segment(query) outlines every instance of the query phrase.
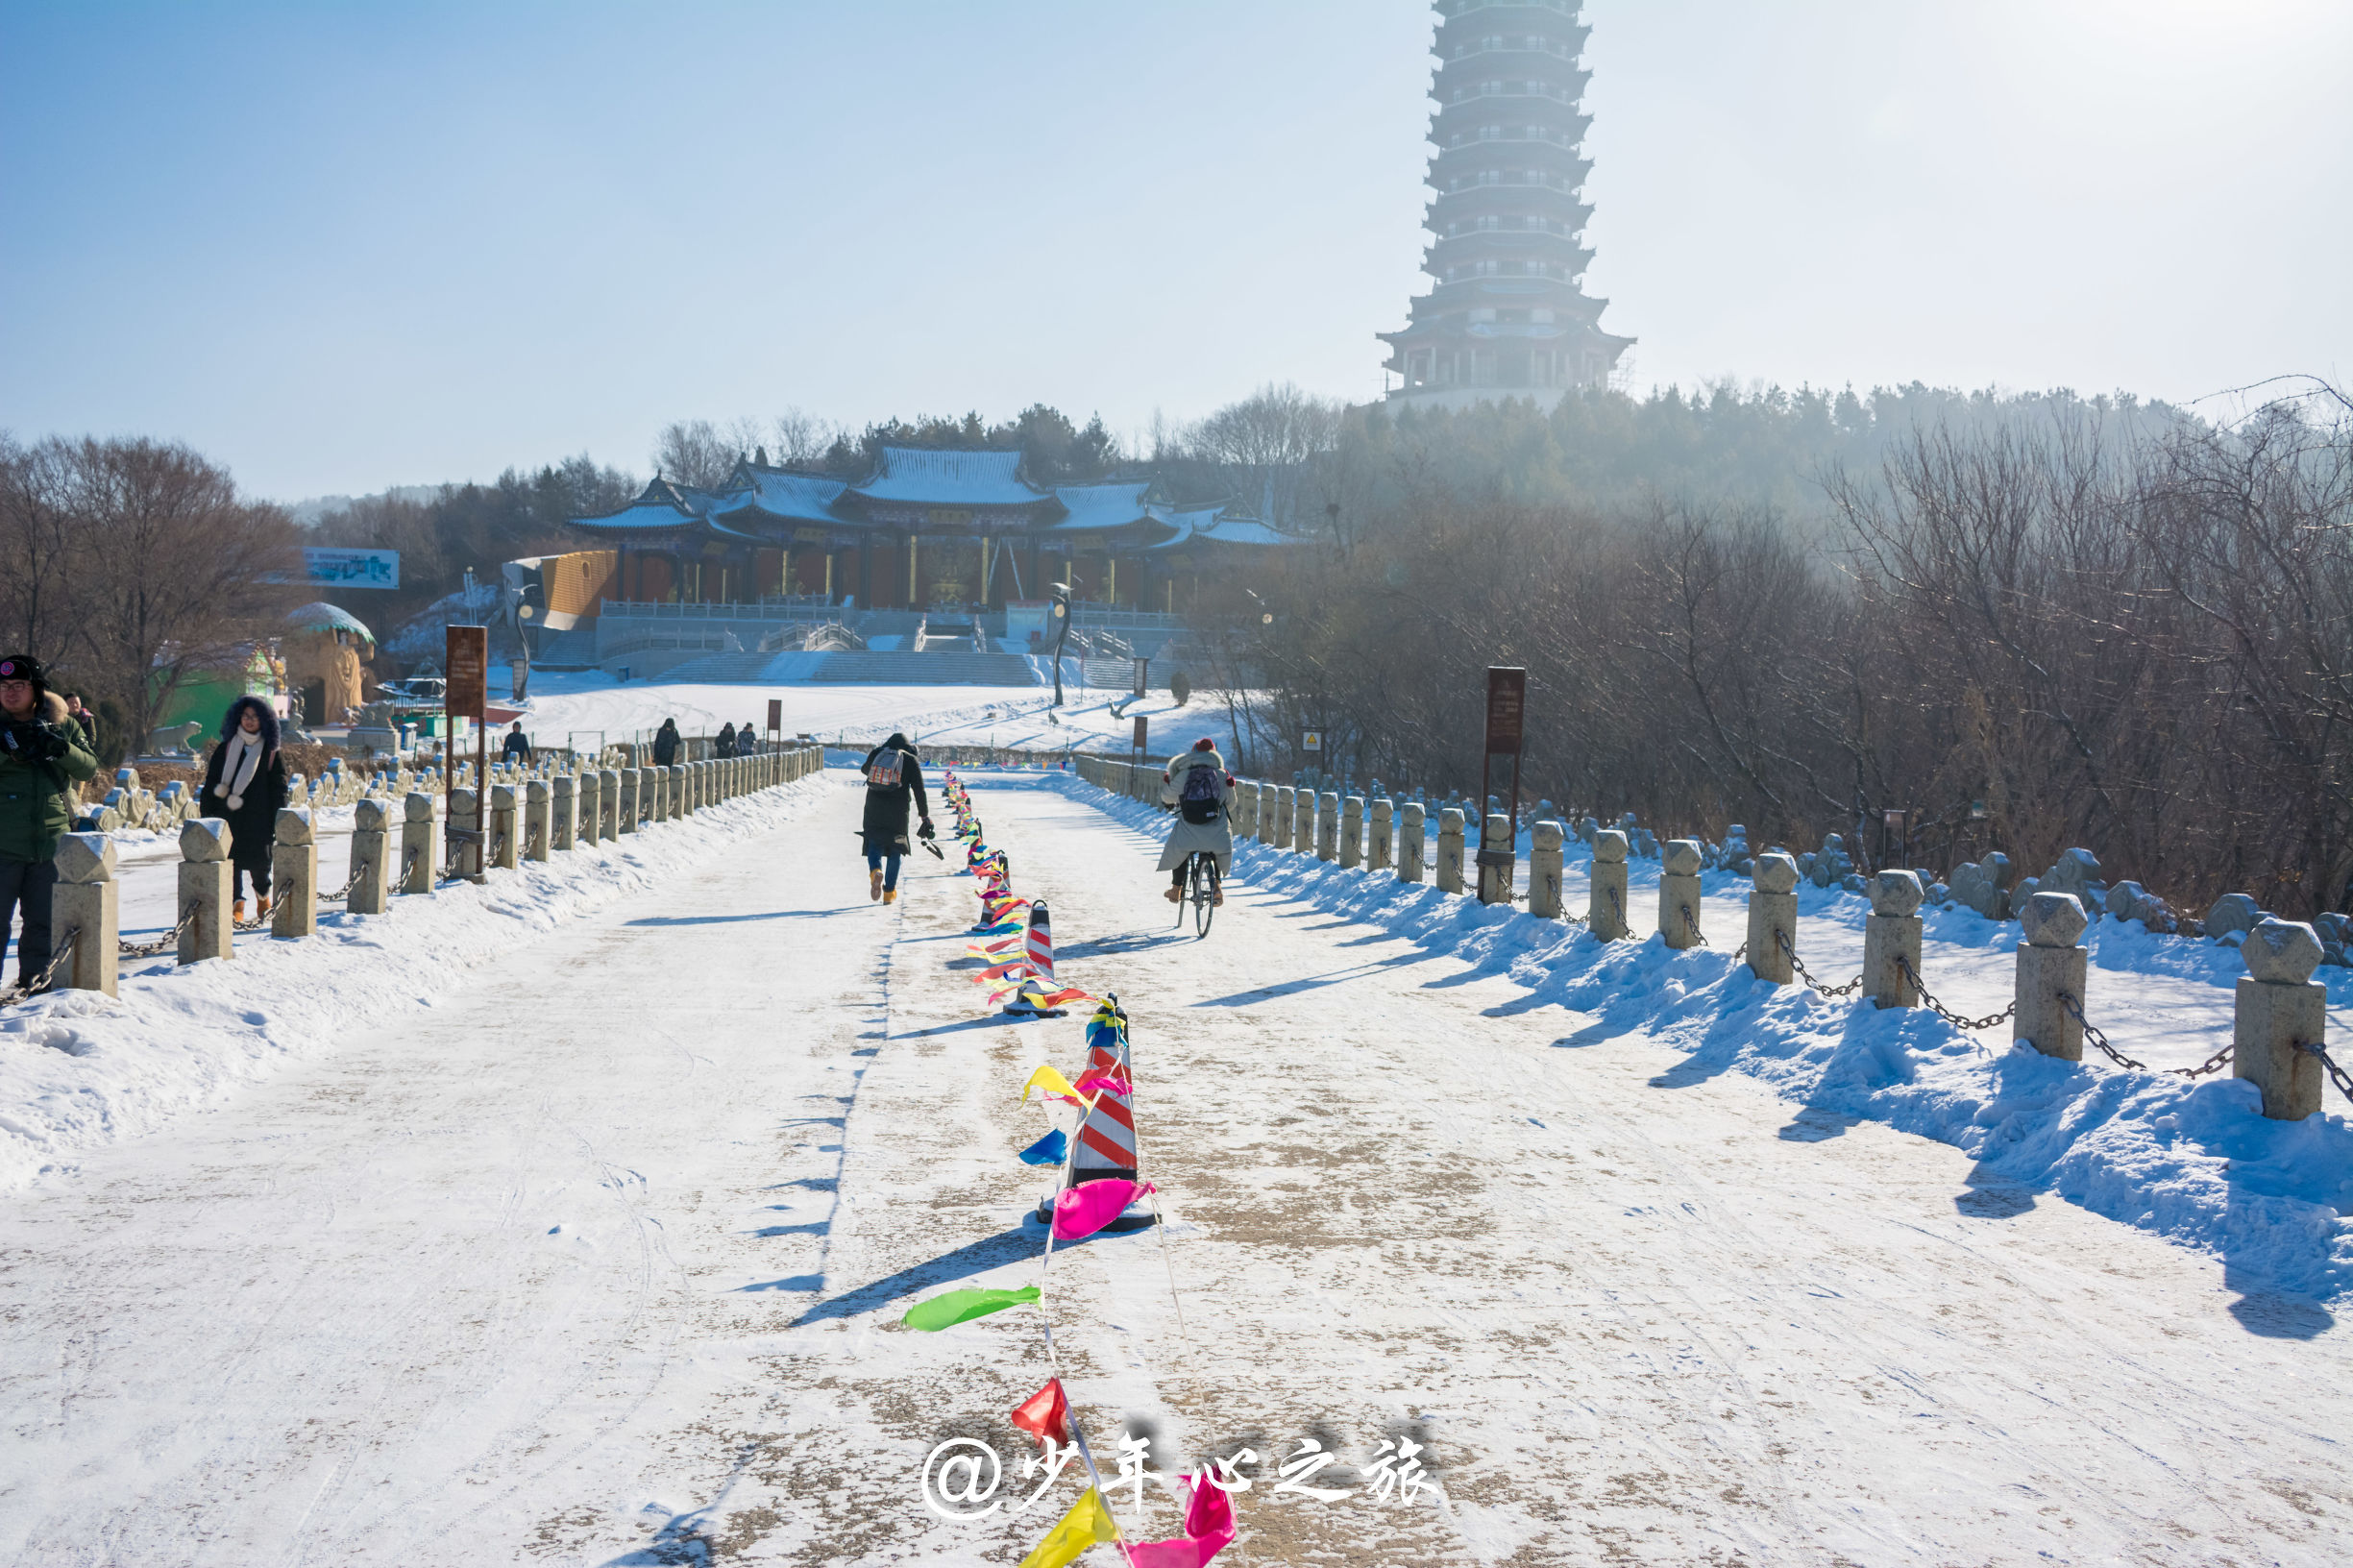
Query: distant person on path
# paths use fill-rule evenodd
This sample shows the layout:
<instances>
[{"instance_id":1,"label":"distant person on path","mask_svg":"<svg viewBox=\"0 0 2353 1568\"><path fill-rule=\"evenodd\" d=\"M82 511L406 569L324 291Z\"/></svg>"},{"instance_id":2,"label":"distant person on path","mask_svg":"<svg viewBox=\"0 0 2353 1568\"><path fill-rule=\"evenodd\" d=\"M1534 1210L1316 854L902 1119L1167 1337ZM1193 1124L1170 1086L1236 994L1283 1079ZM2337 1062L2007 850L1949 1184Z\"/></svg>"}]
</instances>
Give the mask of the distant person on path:
<instances>
[{"instance_id":1,"label":"distant person on path","mask_svg":"<svg viewBox=\"0 0 2353 1568\"><path fill-rule=\"evenodd\" d=\"M95 759L99 754L98 742L98 725L95 714L84 705L77 693L67 692L60 694L69 718L82 731L84 748L89 751Z\"/></svg>"},{"instance_id":2,"label":"distant person on path","mask_svg":"<svg viewBox=\"0 0 2353 1568\"><path fill-rule=\"evenodd\" d=\"M502 745L502 755L503 760L509 763L519 763L527 769L531 764L533 759L533 747L523 732L520 720L513 723Z\"/></svg>"},{"instance_id":3,"label":"distant person on path","mask_svg":"<svg viewBox=\"0 0 2353 1568\"><path fill-rule=\"evenodd\" d=\"M869 782L861 833L870 874L870 898L895 904L903 856L913 850L908 835L910 802L920 821L919 837L931 838L933 829L918 758L903 733L896 732L867 755L861 770Z\"/></svg>"},{"instance_id":4,"label":"distant person on path","mask_svg":"<svg viewBox=\"0 0 2353 1568\"><path fill-rule=\"evenodd\" d=\"M1213 904L1223 905L1222 881L1232 866L1233 841L1226 811L1230 781L1212 739L1204 737L1196 741L1191 750L1173 759L1164 772L1161 803L1177 808L1177 816L1157 869L1171 873L1171 885L1164 895L1171 904L1183 901L1189 861L1195 852L1212 853L1215 864Z\"/></svg>"},{"instance_id":5,"label":"distant person on path","mask_svg":"<svg viewBox=\"0 0 2353 1568\"><path fill-rule=\"evenodd\" d=\"M736 754L736 737L735 726L730 723L723 725L715 745L714 755L721 758L731 757Z\"/></svg>"},{"instance_id":6,"label":"distant person on path","mask_svg":"<svg viewBox=\"0 0 2353 1568\"><path fill-rule=\"evenodd\" d=\"M270 913L270 869L276 816L288 799L288 776L281 747L280 724L267 703L248 695L235 699L227 710L208 764L202 798L201 816L225 819L232 832L233 919L245 919L245 882L250 878L257 907L257 918Z\"/></svg>"},{"instance_id":7,"label":"distant person on path","mask_svg":"<svg viewBox=\"0 0 2353 1568\"><path fill-rule=\"evenodd\" d=\"M679 761L680 740L674 718L666 718L653 739L652 747L654 761L657 766L668 767L675 765Z\"/></svg>"},{"instance_id":8,"label":"distant person on path","mask_svg":"<svg viewBox=\"0 0 2353 1568\"><path fill-rule=\"evenodd\" d=\"M748 757L758 754L759 745L757 733L751 723L748 723L737 731L736 755Z\"/></svg>"},{"instance_id":9,"label":"distant person on path","mask_svg":"<svg viewBox=\"0 0 2353 1568\"><path fill-rule=\"evenodd\" d=\"M71 829L77 799L75 786L94 775L98 767L63 699L46 690L45 674L37 658L20 654L0 659L0 942L19 907L24 920L18 942L17 985L29 989L37 983L53 958L51 920L57 870L53 860L60 839Z\"/></svg>"}]
</instances>

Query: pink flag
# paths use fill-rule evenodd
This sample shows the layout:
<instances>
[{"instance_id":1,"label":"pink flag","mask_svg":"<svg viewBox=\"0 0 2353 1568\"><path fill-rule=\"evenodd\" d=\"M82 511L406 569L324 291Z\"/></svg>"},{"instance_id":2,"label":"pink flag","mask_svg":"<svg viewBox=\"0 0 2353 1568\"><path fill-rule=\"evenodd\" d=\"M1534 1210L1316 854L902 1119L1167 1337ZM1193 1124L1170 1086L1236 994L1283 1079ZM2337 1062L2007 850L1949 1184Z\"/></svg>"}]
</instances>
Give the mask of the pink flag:
<instances>
[{"instance_id":1,"label":"pink flag","mask_svg":"<svg viewBox=\"0 0 2353 1568\"><path fill-rule=\"evenodd\" d=\"M1100 1090L1125 1095L1133 1092L1132 1085L1124 1079L1106 1074L1096 1074L1083 1077L1075 1087L1080 1095L1091 1095Z\"/></svg>"},{"instance_id":2,"label":"pink flag","mask_svg":"<svg viewBox=\"0 0 2353 1568\"><path fill-rule=\"evenodd\" d=\"M1052 1232L1059 1240L1074 1240L1093 1234L1112 1222L1141 1192L1154 1190L1151 1185L1112 1178L1087 1182L1066 1188L1057 1199Z\"/></svg>"},{"instance_id":3,"label":"pink flag","mask_svg":"<svg viewBox=\"0 0 2353 1568\"><path fill-rule=\"evenodd\" d=\"M1204 1568L1236 1535L1231 1501L1223 1490L1208 1482L1205 1474L1189 1478L1192 1491L1184 1525L1184 1536L1166 1541L1129 1545L1125 1547L1132 1568Z\"/></svg>"}]
</instances>

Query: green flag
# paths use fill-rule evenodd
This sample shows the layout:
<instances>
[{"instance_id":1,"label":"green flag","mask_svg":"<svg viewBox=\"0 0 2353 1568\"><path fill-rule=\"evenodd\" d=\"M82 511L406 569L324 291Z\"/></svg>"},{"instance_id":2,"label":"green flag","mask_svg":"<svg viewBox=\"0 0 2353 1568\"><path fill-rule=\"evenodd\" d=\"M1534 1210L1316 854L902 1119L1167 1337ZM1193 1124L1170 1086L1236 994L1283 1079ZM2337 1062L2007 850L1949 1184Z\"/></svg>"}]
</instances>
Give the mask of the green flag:
<instances>
[{"instance_id":1,"label":"green flag","mask_svg":"<svg viewBox=\"0 0 2353 1568\"><path fill-rule=\"evenodd\" d=\"M954 1290L918 1304L904 1314L902 1322L912 1328L931 1333L1019 1305L1034 1304L1041 1299L1040 1287L1032 1286L1014 1290L978 1288Z\"/></svg>"}]
</instances>

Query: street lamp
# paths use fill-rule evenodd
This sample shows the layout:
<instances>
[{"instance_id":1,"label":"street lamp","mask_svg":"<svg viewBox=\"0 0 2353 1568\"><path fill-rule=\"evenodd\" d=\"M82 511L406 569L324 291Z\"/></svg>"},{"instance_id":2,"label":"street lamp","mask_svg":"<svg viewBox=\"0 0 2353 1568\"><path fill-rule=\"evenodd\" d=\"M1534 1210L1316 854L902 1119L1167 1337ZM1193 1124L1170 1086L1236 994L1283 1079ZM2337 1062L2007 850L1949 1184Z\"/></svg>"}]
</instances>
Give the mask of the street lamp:
<instances>
[{"instance_id":1,"label":"street lamp","mask_svg":"<svg viewBox=\"0 0 2353 1568\"><path fill-rule=\"evenodd\" d=\"M1057 631L1052 658L1054 673L1054 695L1052 706L1057 708L1065 702L1062 676L1063 652L1070 628L1071 621L1068 600L1070 589L1066 583L1048 583L1049 593L1052 602L1052 612L1057 622Z\"/></svg>"}]
</instances>

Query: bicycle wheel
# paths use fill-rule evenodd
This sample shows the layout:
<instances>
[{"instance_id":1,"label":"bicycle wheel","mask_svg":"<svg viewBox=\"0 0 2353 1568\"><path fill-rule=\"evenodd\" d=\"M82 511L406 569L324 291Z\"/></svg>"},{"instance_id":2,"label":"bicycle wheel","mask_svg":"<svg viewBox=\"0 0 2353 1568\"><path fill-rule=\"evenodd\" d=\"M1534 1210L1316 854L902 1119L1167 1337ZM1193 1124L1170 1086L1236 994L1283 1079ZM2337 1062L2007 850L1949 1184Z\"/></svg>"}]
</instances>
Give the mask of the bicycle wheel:
<instances>
[{"instance_id":1,"label":"bicycle wheel","mask_svg":"<svg viewBox=\"0 0 2353 1568\"><path fill-rule=\"evenodd\" d=\"M1218 884L1215 861L1210 854L1198 852L1192 857L1192 899L1197 938L1206 938L1211 928L1214 911L1214 898Z\"/></svg>"}]
</instances>

